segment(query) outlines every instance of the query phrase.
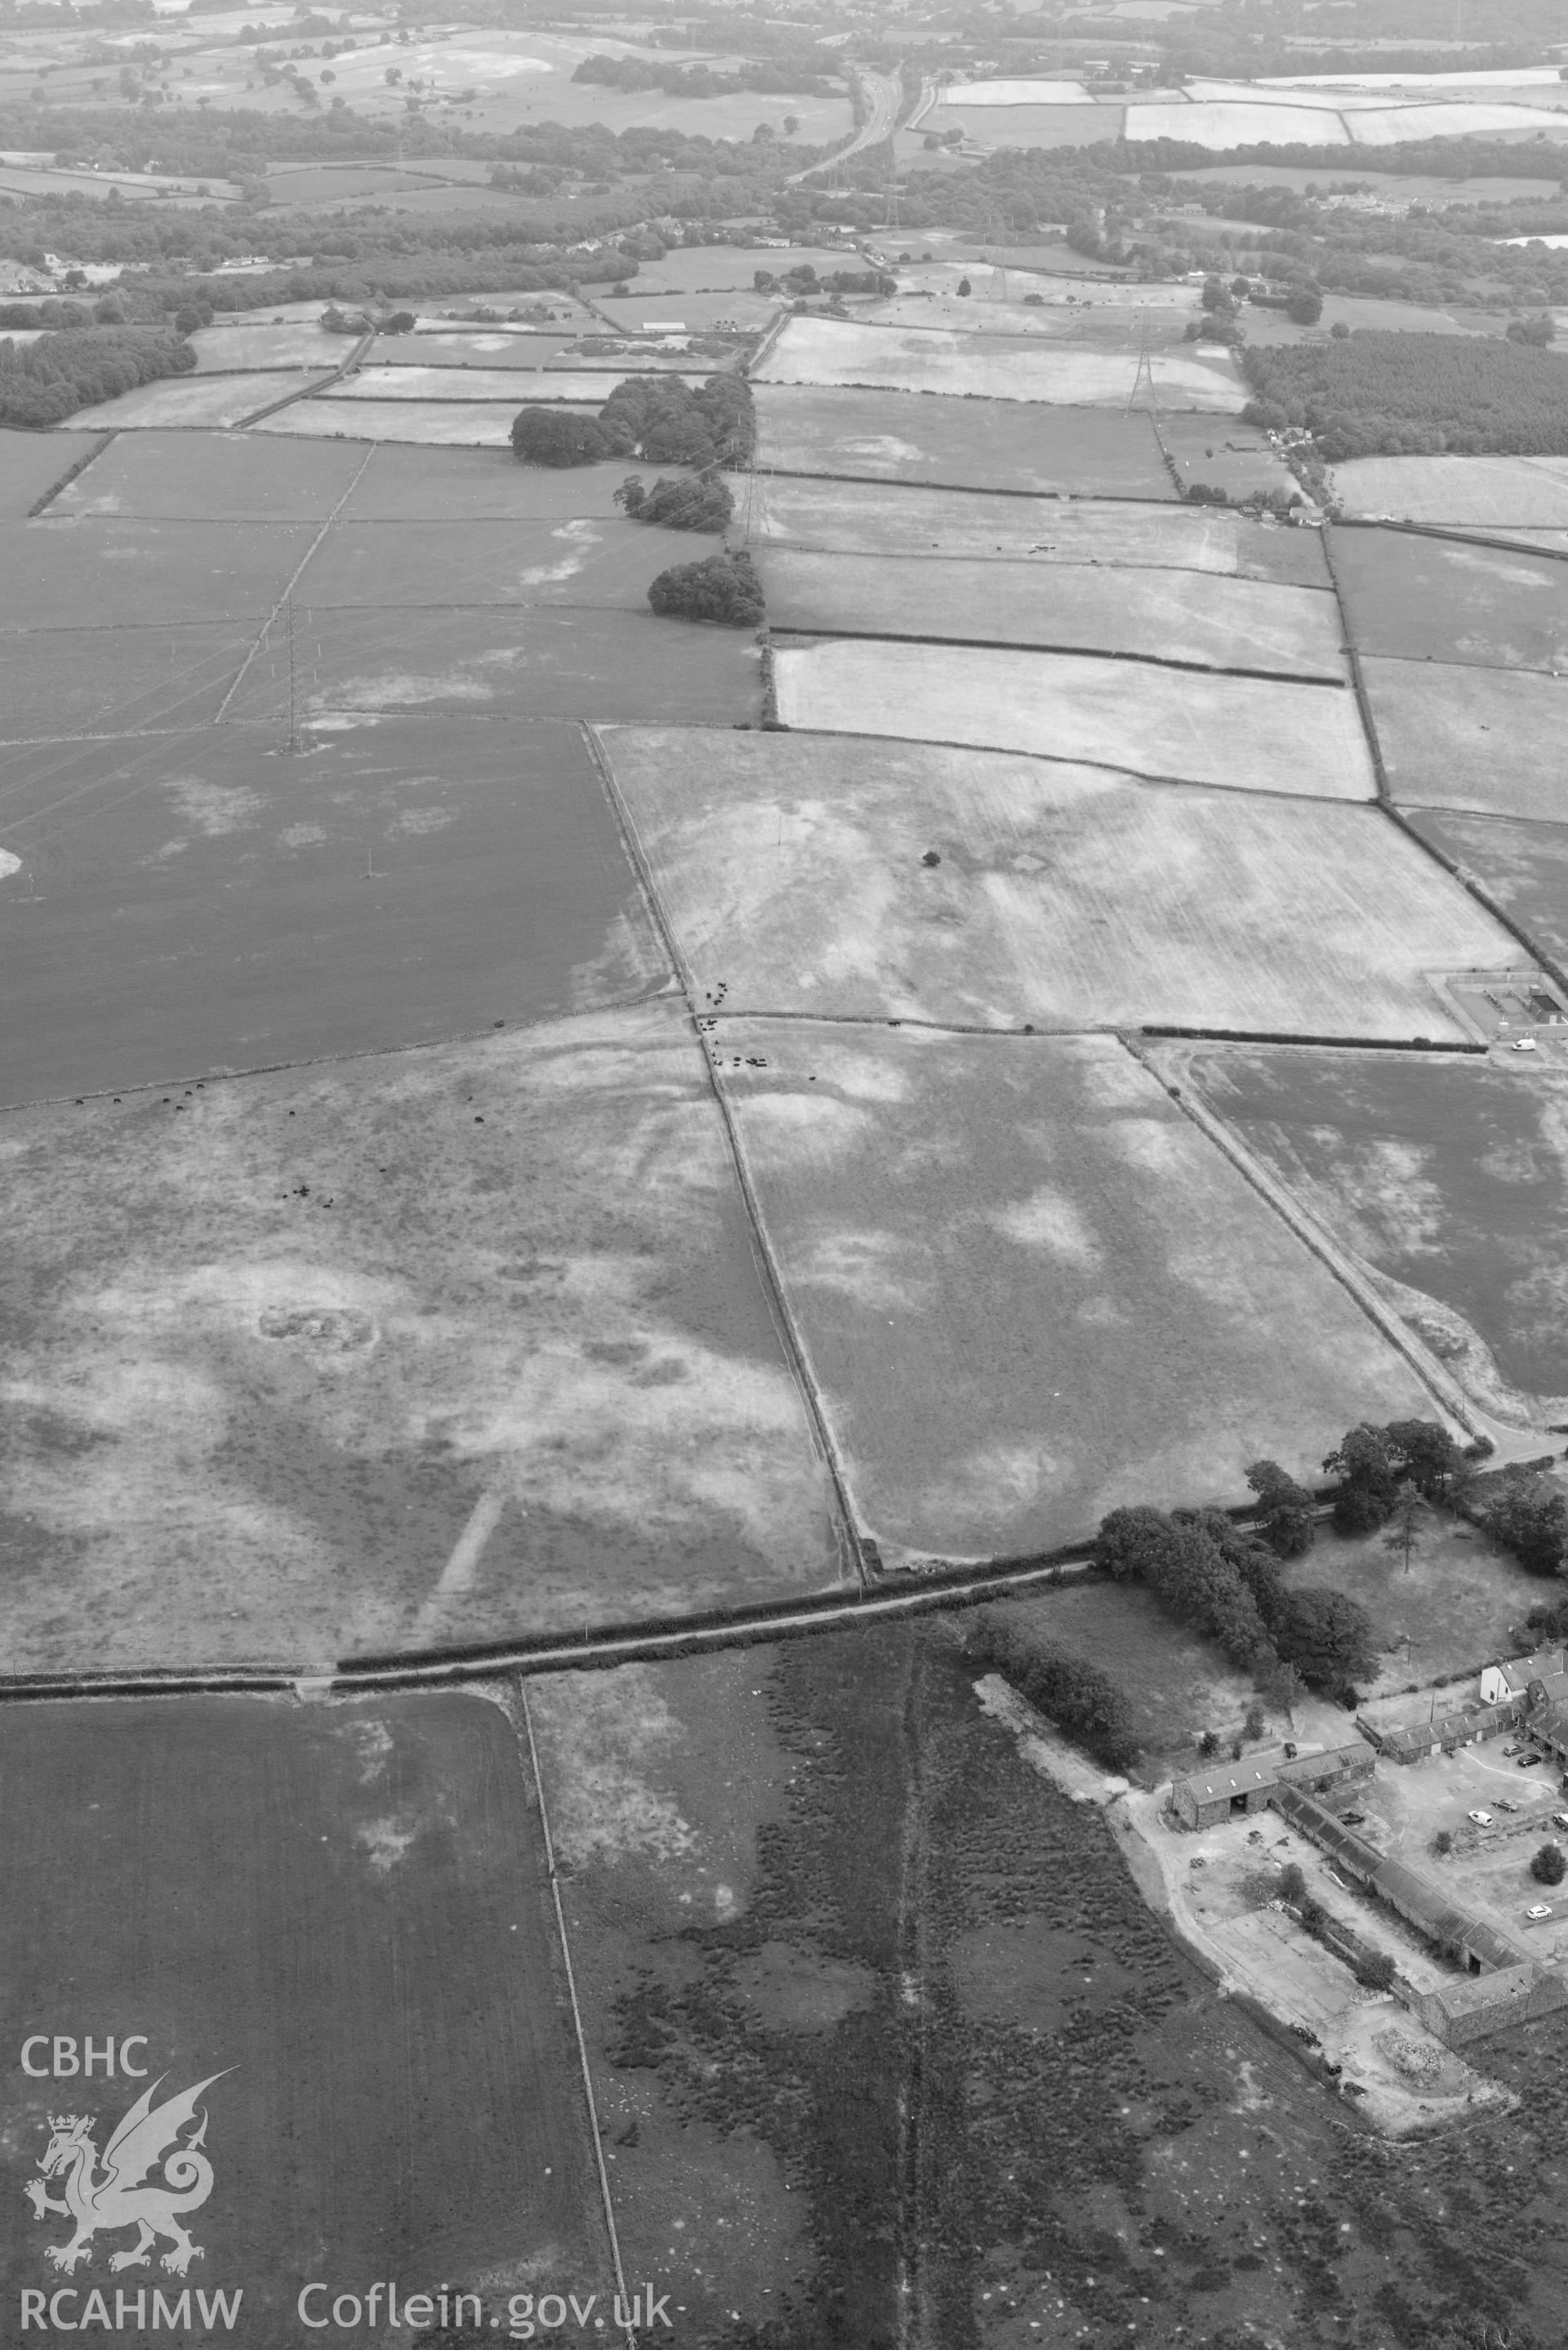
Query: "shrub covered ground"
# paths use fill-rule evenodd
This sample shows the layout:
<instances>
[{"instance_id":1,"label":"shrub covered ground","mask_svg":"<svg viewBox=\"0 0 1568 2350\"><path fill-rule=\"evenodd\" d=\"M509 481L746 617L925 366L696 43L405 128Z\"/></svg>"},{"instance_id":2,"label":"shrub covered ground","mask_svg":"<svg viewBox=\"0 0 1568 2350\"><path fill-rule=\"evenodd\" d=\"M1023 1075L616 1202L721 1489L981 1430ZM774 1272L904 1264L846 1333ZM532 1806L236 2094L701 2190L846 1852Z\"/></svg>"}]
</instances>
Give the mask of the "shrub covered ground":
<instances>
[{"instance_id":1,"label":"shrub covered ground","mask_svg":"<svg viewBox=\"0 0 1568 2350\"><path fill-rule=\"evenodd\" d=\"M843 1634L637 1672L530 1684L623 2253L642 2272L678 2278L693 2343L729 2350L890 2350L911 2340L949 2350L1268 2337L1293 2350L1432 2350L1449 2324L1484 2316L1527 2346L1548 2341L1568 2278L1559 2225L1567 2027L1560 2020L1487 2043L1484 2058L1521 2096L1516 2111L1429 2144L1386 2147L1237 2003L1222 2007L1143 1902L1102 1815L1060 1794L978 1708L956 1625Z\"/></svg>"}]
</instances>

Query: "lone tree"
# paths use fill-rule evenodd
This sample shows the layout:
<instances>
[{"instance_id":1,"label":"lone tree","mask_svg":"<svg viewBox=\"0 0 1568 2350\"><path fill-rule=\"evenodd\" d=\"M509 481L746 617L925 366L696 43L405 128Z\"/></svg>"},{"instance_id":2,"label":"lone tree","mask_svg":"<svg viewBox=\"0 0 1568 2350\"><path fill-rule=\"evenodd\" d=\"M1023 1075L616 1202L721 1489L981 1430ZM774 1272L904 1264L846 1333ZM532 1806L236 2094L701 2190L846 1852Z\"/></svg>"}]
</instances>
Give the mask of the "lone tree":
<instances>
[{"instance_id":1,"label":"lone tree","mask_svg":"<svg viewBox=\"0 0 1568 2350\"><path fill-rule=\"evenodd\" d=\"M1305 326L1314 325L1322 318L1324 306L1323 295L1315 286L1302 286L1292 294L1286 305L1287 316L1295 323Z\"/></svg>"},{"instance_id":2,"label":"lone tree","mask_svg":"<svg viewBox=\"0 0 1568 2350\"><path fill-rule=\"evenodd\" d=\"M1550 1886L1559 1885L1568 1872L1568 1860L1560 1846L1550 1841L1537 1851L1530 1864L1532 1876L1538 1882Z\"/></svg>"},{"instance_id":3,"label":"lone tree","mask_svg":"<svg viewBox=\"0 0 1568 2350\"><path fill-rule=\"evenodd\" d=\"M595 463L614 453L612 440L596 418L585 418L556 408L531 407L520 411L511 428L512 447L520 463L560 468Z\"/></svg>"},{"instance_id":4,"label":"lone tree","mask_svg":"<svg viewBox=\"0 0 1568 2350\"><path fill-rule=\"evenodd\" d=\"M701 561L673 567L657 577L648 589L649 603L656 614L739 627L754 627L763 621L764 606L761 584L750 557L744 553L719 553Z\"/></svg>"}]
</instances>

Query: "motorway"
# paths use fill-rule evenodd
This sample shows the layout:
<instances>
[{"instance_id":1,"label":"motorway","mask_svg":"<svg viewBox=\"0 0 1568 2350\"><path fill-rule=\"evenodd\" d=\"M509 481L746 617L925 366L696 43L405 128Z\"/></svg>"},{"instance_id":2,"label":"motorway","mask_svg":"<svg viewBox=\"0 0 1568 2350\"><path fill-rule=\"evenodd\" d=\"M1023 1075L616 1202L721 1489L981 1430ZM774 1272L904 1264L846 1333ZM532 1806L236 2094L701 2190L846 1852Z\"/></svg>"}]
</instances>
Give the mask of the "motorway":
<instances>
[{"instance_id":1,"label":"motorway","mask_svg":"<svg viewBox=\"0 0 1568 2350\"><path fill-rule=\"evenodd\" d=\"M796 184L846 160L857 152L889 137L896 123L903 95L899 78L863 72L857 77L868 106L867 117L847 145L819 163L791 176L786 184Z\"/></svg>"}]
</instances>

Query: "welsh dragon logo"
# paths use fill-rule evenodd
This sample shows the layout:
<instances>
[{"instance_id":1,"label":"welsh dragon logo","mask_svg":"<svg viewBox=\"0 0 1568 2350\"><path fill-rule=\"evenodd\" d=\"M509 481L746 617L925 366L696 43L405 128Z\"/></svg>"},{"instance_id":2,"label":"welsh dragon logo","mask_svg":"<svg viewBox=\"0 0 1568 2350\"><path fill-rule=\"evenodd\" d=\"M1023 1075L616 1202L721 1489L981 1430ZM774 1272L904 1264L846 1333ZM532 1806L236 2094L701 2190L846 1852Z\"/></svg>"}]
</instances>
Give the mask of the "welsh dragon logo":
<instances>
[{"instance_id":1,"label":"welsh dragon logo","mask_svg":"<svg viewBox=\"0 0 1568 2350\"><path fill-rule=\"evenodd\" d=\"M91 2261L93 2235L135 2226L140 2232L133 2247L110 2255L111 2272L148 2265L156 2241L167 2237L173 2248L160 2260L164 2271L182 2275L204 2250L192 2242L179 2216L199 2210L212 2191L214 2171L202 2148L208 2122L204 2112L192 2137L180 2145L179 2133L197 2116L199 2100L221 2073L153 2107L151 2101L161 2081L153 2081L119 2121L104 2149L101 2172L93 2137L95 2117L86 2115L49 2116L50 2140L37 2165L43 2179L29 2179L23 2188L37 2220L54 2212L72 2219L76 2232L67 2243L45 2246L46 2257L67 2274ZM63 2179L64 2200L50 2198L42 2182L54 2176Z\"/></svg>"}]
</instances>

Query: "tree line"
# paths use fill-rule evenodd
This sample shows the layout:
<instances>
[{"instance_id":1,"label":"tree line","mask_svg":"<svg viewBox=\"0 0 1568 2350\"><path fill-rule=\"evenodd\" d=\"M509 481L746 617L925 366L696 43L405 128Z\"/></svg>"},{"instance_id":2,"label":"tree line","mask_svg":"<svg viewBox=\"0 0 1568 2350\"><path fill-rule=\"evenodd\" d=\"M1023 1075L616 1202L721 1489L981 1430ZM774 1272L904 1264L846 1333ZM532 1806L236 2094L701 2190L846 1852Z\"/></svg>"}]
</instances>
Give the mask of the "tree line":
<instances>
[{"instance_id":1,"label":"tree line","mask_svg":"<svg viewBox=\"0 0 1568 2350\"><path fill-rule=\"evenodd\" d=\"M191 371L196 364L194 352L178 333L156 328L111 327L47 336L31 344L0 343L0 427L41 428L55 424L85 407L95 405L153 380Z\"/></svg>"}]
</instances>

